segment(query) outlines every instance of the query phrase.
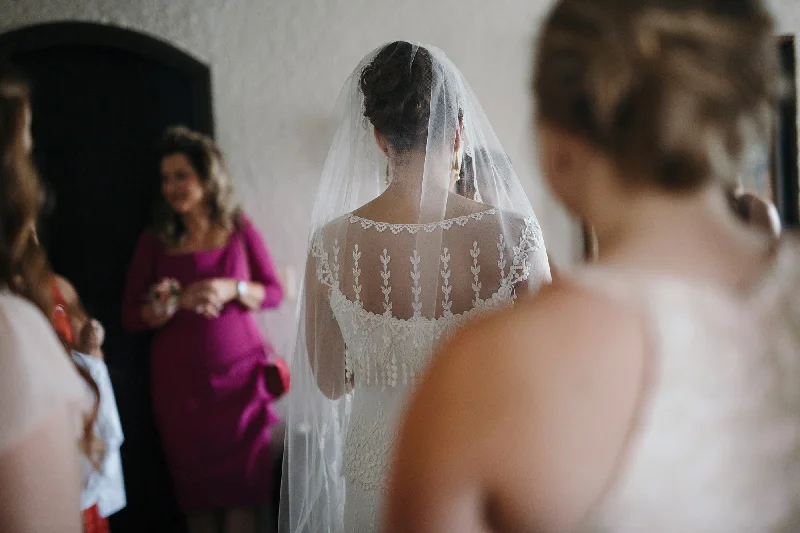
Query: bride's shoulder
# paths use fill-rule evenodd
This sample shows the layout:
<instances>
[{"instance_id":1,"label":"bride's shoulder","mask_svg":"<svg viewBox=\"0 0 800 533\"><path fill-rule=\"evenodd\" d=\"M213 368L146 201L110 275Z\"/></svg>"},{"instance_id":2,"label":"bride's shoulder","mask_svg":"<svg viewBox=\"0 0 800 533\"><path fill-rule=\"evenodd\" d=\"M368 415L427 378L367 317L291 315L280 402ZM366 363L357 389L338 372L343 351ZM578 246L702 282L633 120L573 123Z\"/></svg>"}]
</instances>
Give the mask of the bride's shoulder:
<instances>
[{"instance_id":1,"label":"bride's shoulder","mask_svg":"<svg viewBox=\"0 0 800 533\"><path fill-rule=\"evenodd\" d=\"M488 206L486 211L478 213L478 224L494 238L499 234L505 235L506 239L511 239L516 245L526 241L532 248L537 248L544 244L544 240L542 230L536 217L532 213L528 214L508 209L504 209Z\"/></svg>"},{"instance_id":2,"label":"bride's shoulder","mask_svg":"<svg viewBox=\"0 0 800 533\"><path fill-rule=\"evenodd\" d=\"M450 219L465 218L471 218L476 219L486 224L496 224L501 223L510 227L514 227L521 228L530 223L538 224L535 217L532 213L528 214L511 209L498 207L494 205L477 201L454 194L448 200L447 212L446 217Z\"/></svg>"},{"instance_id":3,"label":"bride's shoulder","mask_svg":"<svg viewBox=\"0 0 800 533\"><path fill-rule=\"evenodd\" d=\"M313 229L311 235L312 244L319 241L324 241L333 239L340 233L343 228L352 223L353 214L347 214L338 217L324 224Z\"/></svg>"}]
</instances>

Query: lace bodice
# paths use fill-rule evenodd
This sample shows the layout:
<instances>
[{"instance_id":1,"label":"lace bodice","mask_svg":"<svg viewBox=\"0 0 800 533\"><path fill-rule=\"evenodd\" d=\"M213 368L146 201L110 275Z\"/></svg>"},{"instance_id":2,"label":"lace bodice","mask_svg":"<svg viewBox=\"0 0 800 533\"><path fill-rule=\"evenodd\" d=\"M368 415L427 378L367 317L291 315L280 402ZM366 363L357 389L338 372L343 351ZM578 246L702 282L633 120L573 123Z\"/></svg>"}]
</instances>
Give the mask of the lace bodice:
<instances>
[{"instance_id":1,"label":"lace bodice","mask_svg":"<svg viewBox=\"0 0 800 533\"><path fill-rule=\"evenodd\" d=\"M350 215L333 223L327 232L318 232L312 244L312 254L316 262L317 281L328 289L330 307L341 331L346 349L346 369L348 382L357 386L379 385L383 388L408 385L420 371L444 333L483 310L513 302L516 284L529 281L535 251L543 248L541 231L535 219L499 217L495 209L485 211L432 224L391 224L373 221ZM416 235L435 234L442 240L434 247ZM426 283L424 273L435 269L436 284ZM435 257L424 257L420 247L435 251ZM507 242L510 234L515 242Z\"/></svg>"},{"instance_id":2,"label":"lace bodice","mask_svg":"<svg viewBox=\"0 0 800 533\"><path fill-rule=\"evenodd\" d=\"M434 349L459 323L488 309L509 304L523 292L551 279L541 233L521 182L469 84L444 53L432 47L398 41L369 52L347 80L334 110L340 118L322 171L312 217L313 232L305 270L298 333L292 365L294 399L287 412L287 427L301 429L287 433L282 506L291 533L377 533L376 513L398 414ZM396 70L432 96L415 102L415 124L410 127L402 109L404 97L396 91L381 92L380 86L398 81L379 66L388 58L408 67ZM476 203L465 190L452 191L454 177L480 193L482 200ZM370 121L382 109L380 125Z\"/></svg>"},{"instance_id":3,"label":"lace bodice","mask_svg":"<svg viewBox=\"0 0 800 533\"><path fill-rule=\"evenodd\" d=\"M643 404L635 433L611 489L587 523L586 531L597 533L681 532L686 533L786 533L800 531L800 319L800 254L795 243L781 250L773 272L751 292L736 295L722 288L658 278L631 279L608 272L588 271L576 277L599 290L639 301L647 314L653 352L650 388Z\"/></svg>"},{"instance_id":4,"label":"lace bodice","mask_svg":"<svg viewBox=\"0 0 800 533\"><path fill-rule=\"evenodd\" d=\"M415 380L439 343L461 323L487 310L511 304L520 284L535 287L549 278L541 231L535 219L516 216L490 209L485 211L450 219L434 224L390 224L348 215L331 223L315 235L311 249L318 286L323 288L344 346L344 371L351 413L344 446L343 475L348 481L344 531L371 531L376 529L378 503L385 486L384 479L398 415Z\"/></svg>"}]
</instances>

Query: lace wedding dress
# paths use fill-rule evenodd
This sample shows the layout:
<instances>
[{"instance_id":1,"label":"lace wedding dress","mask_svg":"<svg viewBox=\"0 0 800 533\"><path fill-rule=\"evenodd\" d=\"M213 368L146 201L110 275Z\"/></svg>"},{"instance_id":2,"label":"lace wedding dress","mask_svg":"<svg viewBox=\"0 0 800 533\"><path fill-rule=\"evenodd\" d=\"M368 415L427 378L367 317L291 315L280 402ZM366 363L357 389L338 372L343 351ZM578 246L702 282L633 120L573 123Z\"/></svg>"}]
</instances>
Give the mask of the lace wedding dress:
<instances>
[{"instance_id":1,"label":"lace wedding dress","mask_svg":"<svg viewBox=\"0 0 800 533\"><path fill-rule=\"evenodd\" d=\"M439 342L464 321L486 311L513 303L516 287L521 284L536 286L546 279L541 268L534 262L544 248L540 229L535 219L499 217L496 208L432 224L390 224L368 220L353 215L345 216L317 235L312 244L317 282L329 292L330 307L343 339L347 390L350 418L344 442L342 471L347 491L344 514L344 532L378 532L380 503L385 493L385 477L399 414L415 381ZM425 309L420 272L433 266L439 271L439 301ZM418 233L441 231L442 253L437 257L423 257L416 246ZM348 247L343 249L335 235L347 235ZM513 224L513 242L507 242L505 228Z\"/></svg>"},{"instance_id":2,"label":"lace wedding dress","mask_svg":"<svg viewBox=\"0 0 800 533\"><path fill-rule=\"evenodd\" d=\"M286 435L279 529L287 533L370 533L379 529L380 507L399 413L436 346L465 321L493 309L512 304L516 296L551 279L540 227L519 179L476 98L459 71L439 49L397 41L366 55L347 81L336 106L341 117L322 175L313 213L304 282L298 313L298 338L291 362L292 389L287 398ZM461 171L483 203L455 194L453 181Z\"/></svg>"}]
</instances>

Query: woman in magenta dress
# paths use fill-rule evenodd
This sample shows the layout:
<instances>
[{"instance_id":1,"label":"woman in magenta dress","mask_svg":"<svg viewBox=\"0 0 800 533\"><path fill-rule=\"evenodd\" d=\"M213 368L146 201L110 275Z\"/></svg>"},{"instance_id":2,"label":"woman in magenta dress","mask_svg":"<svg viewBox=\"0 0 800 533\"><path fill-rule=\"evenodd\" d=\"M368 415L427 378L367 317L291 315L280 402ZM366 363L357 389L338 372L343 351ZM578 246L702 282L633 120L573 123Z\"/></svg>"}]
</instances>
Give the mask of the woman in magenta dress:
<instances>
[{"instance_id":1,"label":"woman in magenta dress","mask_svg":"<svg viewBox=\"0 0 800 533\"><path fill-rule=\"evenodd\" d=\"M284 296L271 257L258 230L231 202L232 191L220 151L210 138L183 128L171 128L164 137L161 164L163 202L152 231L142 234L130 266L123 304L123 320L128 330L155 330L151 348L152 399L158 427L180 504L186 513L190 532L218 531L217 524L223 524L223 532L256 531L258 509L269 501L271 480L270 472L269 427L276 419L264 376L272 351L259 328L252 311L277 307Z\"/></svg>"}]
</instances>

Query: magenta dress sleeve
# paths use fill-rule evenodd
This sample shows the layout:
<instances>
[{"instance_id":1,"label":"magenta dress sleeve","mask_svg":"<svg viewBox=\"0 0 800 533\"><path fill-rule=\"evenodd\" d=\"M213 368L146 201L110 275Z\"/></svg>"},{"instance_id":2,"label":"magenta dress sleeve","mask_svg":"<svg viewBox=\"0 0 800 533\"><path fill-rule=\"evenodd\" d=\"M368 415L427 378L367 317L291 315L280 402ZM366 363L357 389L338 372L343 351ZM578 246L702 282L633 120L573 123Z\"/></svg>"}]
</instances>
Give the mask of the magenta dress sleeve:
<instances>
[{"instance_id":1,"label":"magenta dress sleeve","mask_svg":"<svg viewBox=\"0 0 800 533\"><path fill-rule=\"evenodd\" d=\"M150 287L156 283L156 270L159 246L155 237L146 231L139 239L131 261L127 275L122 304L122 313L123 327L130 332L136 332L145 330L150 328L142 318L142 308L145 296Z\"/></svg>"},{"instance_id":2,"label":"magenta dress sleeve","mask_svg":"<svg viewBox=\"0 0 800 533\"><path fill-rule=\"evenodd\" d=\"M261 304L261 309L277 308L283 300L283 290L273 261L263 238L249 218L243 216L241 221L242 233L247 252L252 281L262 284L265 290L265 296Z\"/></svg>"}]
</instances>

